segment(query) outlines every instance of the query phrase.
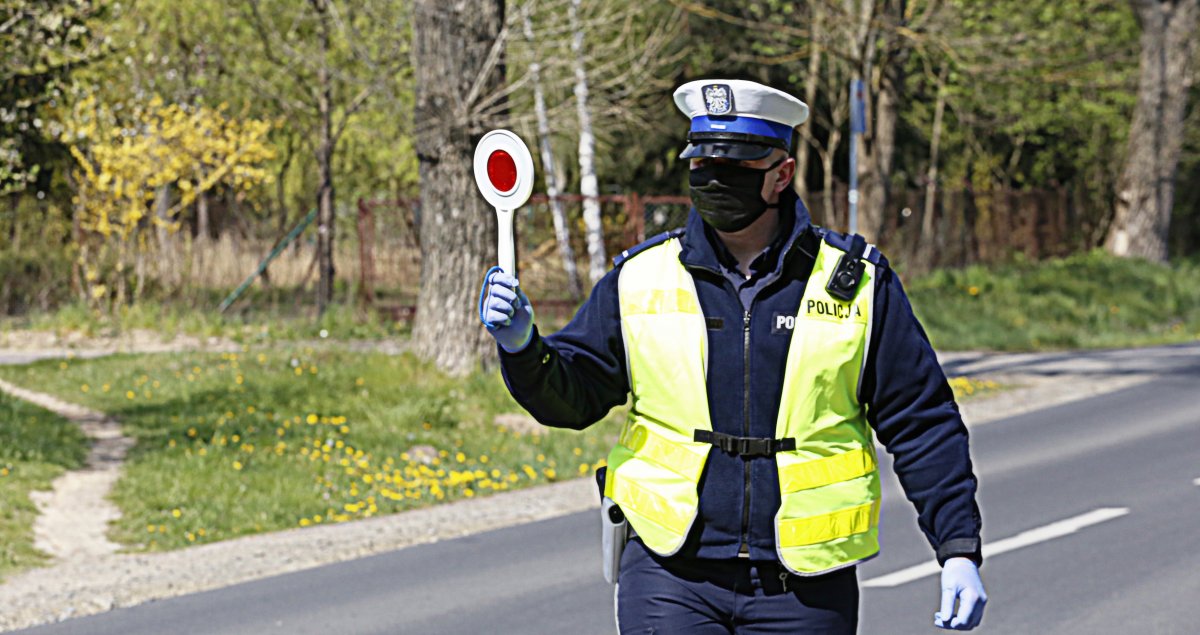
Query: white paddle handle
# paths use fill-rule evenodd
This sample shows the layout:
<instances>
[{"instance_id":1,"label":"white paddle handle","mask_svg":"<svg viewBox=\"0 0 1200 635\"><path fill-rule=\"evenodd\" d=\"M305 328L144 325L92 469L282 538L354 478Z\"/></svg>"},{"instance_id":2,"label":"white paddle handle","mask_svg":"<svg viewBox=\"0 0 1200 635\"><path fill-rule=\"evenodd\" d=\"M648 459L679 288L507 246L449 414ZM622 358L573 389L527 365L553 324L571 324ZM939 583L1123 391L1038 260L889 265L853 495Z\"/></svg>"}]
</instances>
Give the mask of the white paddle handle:
<instances>
[{"instance_id":1,"label":"white paddle handle","mask_svg":"<svg viewBox=\"0 0 1200 635\"><path fill-rule=\"evenodd\" d=\"M497 208L498 236L498 265L507 274L516 277L515 247L514 240L514 210L504 210Z\"/></svg>"}]
</instances>

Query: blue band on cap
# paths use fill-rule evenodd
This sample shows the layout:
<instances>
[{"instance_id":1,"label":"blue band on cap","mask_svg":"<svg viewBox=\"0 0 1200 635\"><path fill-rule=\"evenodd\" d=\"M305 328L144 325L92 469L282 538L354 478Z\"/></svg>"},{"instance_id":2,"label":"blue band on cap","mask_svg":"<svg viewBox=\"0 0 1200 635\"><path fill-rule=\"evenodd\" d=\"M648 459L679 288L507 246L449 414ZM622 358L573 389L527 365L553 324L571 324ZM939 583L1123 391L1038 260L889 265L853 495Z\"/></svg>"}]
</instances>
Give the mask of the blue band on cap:
<instances>
[{"instance_id":1,"label":"blue band on cap","mask_svg":"<svg viewBox=\"0 0 1200 635\"><path fill-rule=\"evenodd\" d=\"M790 147L793 128L785 124L752 117L710 117L706 115L699 115L691 119L691 133L714 132L729 132L750 134L781 139Z\"/></svg>"}]
</instances>

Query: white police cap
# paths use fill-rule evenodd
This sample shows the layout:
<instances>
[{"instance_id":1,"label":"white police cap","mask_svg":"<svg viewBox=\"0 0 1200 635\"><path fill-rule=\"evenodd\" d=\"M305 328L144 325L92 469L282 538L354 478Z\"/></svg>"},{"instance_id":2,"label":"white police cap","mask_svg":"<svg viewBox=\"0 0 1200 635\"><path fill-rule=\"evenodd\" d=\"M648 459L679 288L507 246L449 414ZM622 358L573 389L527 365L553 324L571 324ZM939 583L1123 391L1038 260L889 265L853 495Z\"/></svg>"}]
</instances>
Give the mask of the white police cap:
<instances>
[{"instance_id":1,"label":"white police cap","mask_svg":"<svg viewBox=\"0 0 1200 635\"><path fill-rule=\"evenodd\" d=\"M722 157L737 160L752 160L766 157L775 147L789 151L793 129L807 120L809 108L803 101L784 92L752 81L715 79L692 81L681 86L674 92L674 100L678 108L691 119L691 128L688 135L689 144L679 158Z\"/></svg>"}]
</instances>

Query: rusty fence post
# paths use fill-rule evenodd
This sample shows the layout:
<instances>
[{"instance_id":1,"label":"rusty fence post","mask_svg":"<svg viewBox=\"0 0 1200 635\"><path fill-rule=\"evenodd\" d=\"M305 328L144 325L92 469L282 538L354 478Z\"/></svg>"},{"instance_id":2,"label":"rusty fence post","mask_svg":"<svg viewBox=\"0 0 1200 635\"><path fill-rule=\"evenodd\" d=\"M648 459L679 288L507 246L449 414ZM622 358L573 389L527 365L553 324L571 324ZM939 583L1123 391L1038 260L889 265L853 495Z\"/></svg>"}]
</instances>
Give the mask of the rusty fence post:
<instances>
[{"instance_id":1,"label":"rusty fence post","mask_svg":"<svg viewBox=\"0 0 1200 635\"><path fill-rule=\"evenodd\" d=\"M364 306L371 306L375 300L374 283L375 279L374 262L374 242L375 226L372 205L359 197L358 202L357 228L359 241L360 273L359 298Z\"/></svg>"}]
</instances>

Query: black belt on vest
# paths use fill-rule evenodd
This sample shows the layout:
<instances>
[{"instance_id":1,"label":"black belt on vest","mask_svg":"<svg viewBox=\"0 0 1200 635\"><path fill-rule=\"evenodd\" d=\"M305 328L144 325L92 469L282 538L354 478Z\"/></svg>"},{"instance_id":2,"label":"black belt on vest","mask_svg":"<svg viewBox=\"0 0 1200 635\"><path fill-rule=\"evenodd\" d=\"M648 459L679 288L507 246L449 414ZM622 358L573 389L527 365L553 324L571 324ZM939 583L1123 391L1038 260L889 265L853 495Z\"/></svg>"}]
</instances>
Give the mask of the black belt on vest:
<instances>
[{"instance_id":1,"label":"black belt on vest","mask_svg":"<svg viewBox=\"0 0 1200 635\"><path fill-rule=\"evenodd\" d=\"M771 456L778 452L795 450L797 441L793 438L778 439L734 436L707 430L694 430L694 441L709 443L728 453L746 457Z\"/></svg>"}]
</instances>

